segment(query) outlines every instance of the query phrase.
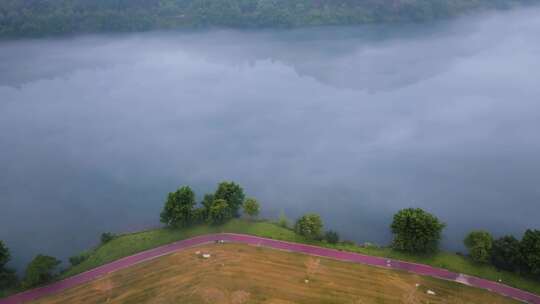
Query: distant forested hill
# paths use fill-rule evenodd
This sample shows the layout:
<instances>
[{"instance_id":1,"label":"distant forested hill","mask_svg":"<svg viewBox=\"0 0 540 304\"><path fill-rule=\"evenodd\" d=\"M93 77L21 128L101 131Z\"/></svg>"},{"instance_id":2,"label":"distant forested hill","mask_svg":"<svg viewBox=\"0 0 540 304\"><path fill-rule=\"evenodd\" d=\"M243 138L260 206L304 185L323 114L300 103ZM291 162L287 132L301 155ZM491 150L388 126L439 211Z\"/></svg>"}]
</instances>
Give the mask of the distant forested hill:
<instances>
[{"instance_id":1,"label":"distant forested hill","mask_svg":"<svg viewBox=\"0 0 540 304\"><path fill-rule=\"evenodd\" d=\"M419 22L442 18L446 18L481 9L505 9L517 6L540 3L540 0L0 0L0 37L17 37L97 32L138 31L154 29L166 29L184 27L222 26L229 27L283 27L325 25L343 25L385 22Z\"/></svg>"}]
</instances>

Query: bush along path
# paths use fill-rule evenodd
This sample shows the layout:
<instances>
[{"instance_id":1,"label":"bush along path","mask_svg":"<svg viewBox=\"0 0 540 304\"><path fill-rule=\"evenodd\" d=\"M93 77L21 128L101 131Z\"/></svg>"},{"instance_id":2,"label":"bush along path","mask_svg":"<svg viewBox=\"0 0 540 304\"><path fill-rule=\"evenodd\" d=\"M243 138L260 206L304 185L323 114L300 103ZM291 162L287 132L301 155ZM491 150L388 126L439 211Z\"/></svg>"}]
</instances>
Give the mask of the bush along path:
<instances>
[{"instance_id":1,"label":"bush along path","mask_svg":"<svg viewBox=\"0 0 540 304\"><path fill-rule=\"evenodd\" d=\"M14 295L5 299L0 300L0 304L9 304L22 303L65 290L88 282L112 272L183 249L199 245L224 240L222 241L248 244L330 258L345 261L399 270L403 270L419 274L456 282L487 290L531 304L540 304L540 296L502 284L471 276L456 273L430 266L371 256L297 243L288 242L248 235L227 233L220 233L200 236L180 241L145 251L126 257L52 284Z\"/></svg>"}]
</instances>

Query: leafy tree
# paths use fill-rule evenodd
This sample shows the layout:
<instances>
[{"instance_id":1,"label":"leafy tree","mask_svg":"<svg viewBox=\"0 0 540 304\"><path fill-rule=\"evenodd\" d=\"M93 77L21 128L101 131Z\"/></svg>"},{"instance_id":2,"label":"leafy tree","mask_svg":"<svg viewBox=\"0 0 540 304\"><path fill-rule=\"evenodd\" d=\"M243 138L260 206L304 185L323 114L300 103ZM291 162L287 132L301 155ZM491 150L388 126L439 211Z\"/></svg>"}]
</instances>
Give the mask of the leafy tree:
<instances>
[{"instance_id":1,"label":"leafy tree","mask_svg":"<svg viewBox=\"0 0 540 304\"><path fill-rule=\"evenodd\" d=\"M192 222L195 203L195 195L189 186L183 186L176 191L168 194L168 198L160 215L162 224L163 223L169 226L180 227L184 227L188 225Z\"/></svg>"},{"instance_id":2,"label":"leafy tree","mask_svg":"<svg viewBox=\"0 0 540 304\"><path fill-rule=\"evenodd\" d=\"M260 205L258 201L254 198L249 198L247 199L246 199L243 205L244 213L253 218L257 217L259 214L260 209Z\"/></svg>"},{"instance_id":3,"label":"leafy tree","mask_svg":"<svg viewBox=\"0 0 540 304\"><path fill-rule=\"evenodd\" d=\"M240 215L239 211L241 207L245 197L243 190L239 185L233 182L223 182L218 185L218 189L216 191L214 195L214 200L218 200L222 199L226 201L229 207L230 214L235 217L239 217Z\"/></svg>"},{"instance_id":4,"label":"leafy tree","mask_svg":"<svg viewBox=\"0 0 540 304\"><path fill-rule=\"evenodd\" d=\"M56 268L61 262L55 258L50 256L42 255L38 255L28 265L25 273L25 277L22 285L26 288L34 287L35 286L46 283L52 279Z\"/></svg>"},{"instance_id":5,"label":"leafy tree","mask_svg":"<svg viewBox=\"0 0 540 304\"><path fill-rule=\"evenodd\" d=\"M107 232L103 233L102 233L100 238L101 244L105 244L111 241L116 237L113 233Z\"/></svg>"},{"instance_id":6,"label":"leafy tree","mask_svg":"<svg viewBox=\"0 0 540 304\"><path fill-rule=\"evenodd\" d=\"M307 214L301 217L296 221L294 230L299 234L309 239L317 239L321 237L323 225L321 218L318 214L310 213L312 214Z\"/></svg>"},{"instance_id":7,"label":"leafy tree","mask_svg":"<svg viewBox=\"0 0 540 304\"><path fill-rule=\"evenodd\" d=\"M222 199L216 199L213 203L211 207L210 206L208 221L212 224L222 224L224 223L232 217L230 212L230 208L226 200Z\"/></svg>"},{"instance_id":8,"label":"leafy tree","mask_svg":"<svg viewBox=\"0 0 540 304\"><path fill-rule=\"evenodd\" d=\"M475 262L482 263L488 263L490 259L493 239L490 233L486 231L471 231L464 240L464 245L468 248L470 256Z\"/></svg>"},{"instance_id":9,"label":"leafy tree","mask_svg":"<svg viewBox=\"0 0 540 304\"><path fill-rule=\"evenodd\" d=\"M7 263L9 262L11 257L9 249L0 239L0 290L3 289L14 286L17 282L17 276L13 270L6 267Z\"/></svg>"},{"instance_id":10,"label":"leafy tree","mask_svg":"<svg viewBox=\"0 0 540 304\"><path fill-rule=\"evenodd\" d=\"M528 271L534 275L540 276L540 230L532 230L528 229L525 233L521 241L521 252L523 257L524 263Z\"/></svg>"},{"instance_id":11,"label":"leafy tree","mask_svg":"<svg viewBox=\"0 0 540 304\"><path fill-rule=\"evenodd\" d=\"M338 233L337 232L332 230L327 230L325 234L325 237L324 237L327 242L331 244L336 244L338 243L340 238Z\"/></svg>"},{"instance_id":12,"label":"leafy tree","mask_svg":"<svg viewBox=\"0 0 540 304\"><path fill-rule=\"evenodd\" d=\"M398 250L413 253L429 253L437 251L442 231L445 226L445 224L441 222L433 215L418 208L407 208L409 209L404 209L395 214L391 226L392 233L394 234L393 247Z\"/></svg>"},{"instance_id":13,"label":"leafy tree","mask_svg":"<svg viewBox=\"0 0 540 304\"><path fill-rule=\"evenodd\" d=\"M505 236L494 240L491 252L491 261L494 266L499 269L510 271L518 271L522 266L522 257L520 249L520 241L512 236Z\"/></svg>"}]
</instances>

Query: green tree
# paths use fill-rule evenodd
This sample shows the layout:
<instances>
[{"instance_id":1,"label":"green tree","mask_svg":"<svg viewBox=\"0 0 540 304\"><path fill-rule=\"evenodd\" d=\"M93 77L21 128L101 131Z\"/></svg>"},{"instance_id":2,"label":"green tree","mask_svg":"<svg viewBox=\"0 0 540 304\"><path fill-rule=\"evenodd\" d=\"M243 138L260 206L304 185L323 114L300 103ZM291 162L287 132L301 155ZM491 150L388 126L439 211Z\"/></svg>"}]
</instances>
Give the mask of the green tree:
<instances>
[{"instance_id":1,"label":"green tree","mask_svg":"<svg viewBox=\"0 0 540 304\"><path fill-rule=\"evenodd\" d=\"M329 231L326 231L324 239L329 243L332 244L336 244L338 243L340 238L338 233L337 232L332 230L327 230Z\"/></svg>"},{"instance_id":2,"label":"green tree","mask_svg":"<svg viewBox=\"0 0 540 304\"><path fill-rule=\"evenodd\" d=\"M222 199L216 199L213 203L211 207L210 207L208 220L211 224L215 224L216 225L225 223L228 220L232 217L230 212L230 208L226 200Z\"/></svg>"},{"instance_id":3,"label":"green tree","mask_svg":"<svg viewBox=\"0 0 540 304\"><path fill-rule=\"evenodd\" d=\"M407 208L409 209L404 209L395 214L391 226L391 230L394 235L393 246L395 249L412 253L429 253L437 251L439 242L441 238L441 233L446 224L439 221L437 217L418 208Z\"/></svg>"},{"instance_id":4,"label":"green tree","mask_svg":"<svg viewBox=\"0 0 540 304\"><path fill-rule=\"evenodd\" d=\"M534 275L540 276L540 230L532 230L528 229L525 233L521 241L521 251L523 258L524 263L528 271Z\"/></svg>"},{"instance_id":5,"label":"green tree","mask_svg":"<svg viewBox=\"0 0 540 304\"><path fill-rule=\"evenodd\" d=\"M468 249L470 255L474 262L483 263L487 263L490 261L492 245L493 245L493 239L490 233L486 231L473 231L468 234L464 240L464 244Z\"/></svg>"},{"instance_id":6,"label":"green tree","mask_svg":"<svg viewBox=\"0 0 540 304\"><path fill-rule=\"evenodd\" d=\"M15 272L11 269L7 268L7 264L11 258L10 252L8 247L0 239L0 290L3 289L14 286L17 282L17 278Z\"/></svg>"},{"instance_id":7,"label":"green tree","mask_svg":"<svg viewBox=\"0 0 540 304\"><path fill-rule=\"evenodd\" d=\"M195 195L189 186L183 186L176 191L168 194L168 198L160 215L162 224L163 223L169 226L180 227L184 227L188 225L192 222L195 203Z\"/></svg>"},{"instance_id":8,"label":"green tree","mask_svg":"<svg viewBox=\"0 0 540 304\"><path fill-rule=\"evenodd\" d=\"M297 233L309 239L317 239L321 237L323 225L321 217L317 214L311 213L312 214L307 214L301 217L296 221L294 229Z\"/></svg>"},{"instance_id":9,"label":"green tree","mask_svg":"<svg viewBox=\"0 0 540 304\"><path fill-rule=\"evenodd\" d=\"M46 283L52 279L56 268L61 262L55 258L50 256L42 255L38 255L28 265L25 273L25 277L22 285L26 288L34 287L35 286Z\"/></svg>"},{"instance_id":10,"label":"green tree","mask_svg":"<svg viewBox=\"0 0 540 304\"><path fill-rule=\"evenodd\" d=\"M258 201L254 198L249 198L247 199L246 199L243 205L243 209L245 214L246 214L252 218L256 218L259 214L260 209L260 205Z\"/></svg>"},{"instance_id":11,"label":"green tree","mask_svg":"<svg viewBox=\"0 0 540 304\"><path fill-rule=\"evenodd\" d=\"M503 236L493 242L491 253L491 261L494 266L499 269L510 271L518 271L522 266L522 257L520 249L520 241L512 236Z\"/></svg>"},{"instance_id":12,"label":"green tree","mask_svg":"<svg viewBox=\"0 0 540 304\"><path fill-rule=\"evenodd\" d=\"M233 182L229 182L225 181L220 183L214 195L214 200L222 199L226 201L229 207L231 215L235 217L239 217L240 213L239 212L245 197L243 190L239 185Z\"/></svg>"}]
</instances>

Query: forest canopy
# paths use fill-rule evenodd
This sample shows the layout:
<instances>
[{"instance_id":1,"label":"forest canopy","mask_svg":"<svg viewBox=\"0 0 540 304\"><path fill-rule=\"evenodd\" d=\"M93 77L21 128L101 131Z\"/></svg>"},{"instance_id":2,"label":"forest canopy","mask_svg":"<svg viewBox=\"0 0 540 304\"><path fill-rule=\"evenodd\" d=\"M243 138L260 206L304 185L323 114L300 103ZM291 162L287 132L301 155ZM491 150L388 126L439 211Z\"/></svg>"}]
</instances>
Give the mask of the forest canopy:
<instances>
[{"instance_id":1,"label":"forest canopy","mask_svg":"<svg viewBox=\"0 0 540 304\"><path fill-rule=\"evenodd\" d=\"M0 37L16 37L85 33L142 31L157 29L170 29L188 27L210 27L214 26L240 28L314 26L323 25L347 25L373 23L412 22L421 22L451 17L474 11L485 9L506 9L518 6L540 3L540 0L1 0L0 5Z\"/></svg>"}]
</instances>

